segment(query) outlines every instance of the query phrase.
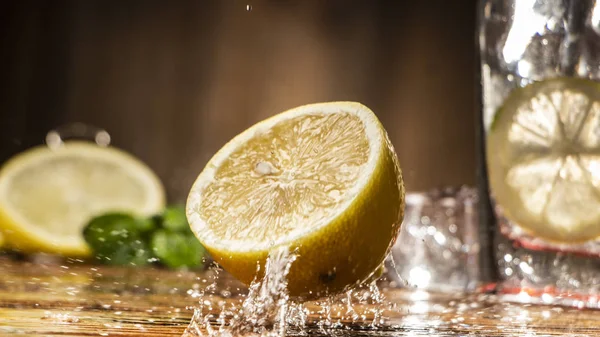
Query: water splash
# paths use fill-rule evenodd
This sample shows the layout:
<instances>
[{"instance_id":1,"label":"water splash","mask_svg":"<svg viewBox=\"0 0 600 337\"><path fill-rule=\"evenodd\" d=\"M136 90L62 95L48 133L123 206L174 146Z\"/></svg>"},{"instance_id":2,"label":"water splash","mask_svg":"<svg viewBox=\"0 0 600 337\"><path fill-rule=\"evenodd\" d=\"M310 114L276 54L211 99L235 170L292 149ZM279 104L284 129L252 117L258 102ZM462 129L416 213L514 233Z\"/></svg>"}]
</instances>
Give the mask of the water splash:
<instances>
[{"instance_id":1,"label":"water splash","mask_svg":"<svg viewBox=\"0 0 600 337\"><path fill-rule=\"evenodd\" d=\"M363 329L378 330L386 324L385 310L395 310L395 304L387 300L374 277L367 282L338 295L332 296L316 301L300 303L290 299L287 288L288 283L287 278L291 266L297 256L286 248L280 248L270 254L266 262L264 276L259 280L255 280L249 287L247 295L236 301L232 298L228 301L216 291L218 274L216 274L212 283L202 290L190 290L199 301L199 307L195 308L191 322L182 337L202 336L211 337L226 337L244 335L267 337L284 337L290 332L301 335L313 328L323 334L339 329L352 329L359 326Z\"/></svg>"},{"instance_id":2,"label":"water splash","mask_svg":"<svg viewBox=\"0 0 600 337\"><path fill-rule=\"evenodd\" d=\"M43 320L49 320L53 323L58 324L79 323L79 318L69 313L65 313L57 312L46 311L42 317L40 318Z\"/></svg>"},{"instance_id":3,"label":"water splash","mask_svg":"<svg viewBox=\"0 0 600 337\"><path fill-rule=\"evenodd\" d=\"M288 327L292 326L302 328L306 320L306 315L301 304L290 301L287 289L287 278L291 265L296 260L296 255L292 253L286 248L282 248L273 252L266 261L264 277L260 280L256 280L251 284L247 295L241 306L236 306L235 303L220 302L219 313L216 317L212 314L204 314L204 307L211 305L210 301L200 301L200 307L195 309L191 323L182 336L194 336L225 337L241 335L254 335L268 337L285 337Z\"/></svg>"}]
</instances>

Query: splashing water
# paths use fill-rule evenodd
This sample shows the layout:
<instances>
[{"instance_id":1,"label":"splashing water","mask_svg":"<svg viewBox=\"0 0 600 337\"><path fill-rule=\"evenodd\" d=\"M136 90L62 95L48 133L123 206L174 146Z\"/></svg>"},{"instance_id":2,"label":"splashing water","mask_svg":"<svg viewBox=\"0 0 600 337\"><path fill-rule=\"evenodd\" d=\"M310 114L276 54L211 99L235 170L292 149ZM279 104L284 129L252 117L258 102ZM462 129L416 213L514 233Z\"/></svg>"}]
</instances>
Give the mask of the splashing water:
<instances>
[{"instance_id":1,"label":"splashing water","mask_svg":"<svg viewBox=\"0 0 600 337\"><path fill-rule=\"evenodd\" d=\"M289 252L288 248L282 248L277 250L268 257L265 267L265 273L262 280L256 280L250 285L248 294L240 307L234 305L227 309L227 304L223 303L218 316L211 314L203 315L203 308L204 302L200 301L202 307L195 309L191 323L182 336L217 336L224 337L244 334L264 336L275 336L282 337L286 335L286 331L289 326L302 327L305 322L305 313L301 304L290 301L287 289L287 277L291 264L296 260L296 255Z\"/></svg>"},{"instance_id":2,"label":"splashing water","mask_svg":"<svg viewBox=\"0 0 600 337\"><path fill-rule=\"evenodd\" d=\"M288 271L296 256L286 250L274 252L267 260L264 279L253 282L246 297L234 303L217 298L218 306L211 304L210 296L201 296L201 307L195 310L194 317L186 332L193 336L228 336L246 334L274 337L282 337L288 334L306 335L310 332L325 334L357 329L375 331L390 329L401 329L407 325L425 326L423 321L416 316L446 311L451 312L456 308L446 308L443 302L470 289L478 271L472 268L470 253L463 252L463 248L470 247L471 241L465 232L472 228L457 228L459 223L475 224L469 218L475 215L458 206L464 205L463 199L472 201L472 189L460 189L457 197L450 196L453 192L449 190L429 196L409 199L414 202L407 202L407 216L396 249L392 249L385 263L388 271L378 284L373 276L371 281L347 291L346 293L312 302L298 303L289 298L286 288ZM418 271L433 278L421 287L410 279L411 274L400 271L412 271L417 277ZM457 324L465 324L457 319L464 319L462 312L456 312ZM428 328L442 324L439 320L433 325L429 324ZM414 254L415 247L419 247L421 253ZM429 290L442 293L430 295ZM425 201L430 201L426 206L421 207ZM440 261L445 262L442 269Z\"/></svg>"},{"instance_id":3,"label":"splashing water","mask_svg":"<svg viewBox=\"0 0 600 337\"><path fill-rule=\"evenodd\" d=\"M191 322L183 334L184 337L200 336L217 337L225 337L241 335L248 335L266 337L284 337L291 330L302 332L306 330L309 315L315 319L310 320L322 334L332 329L345 328L358 322L370 322L364 328L376 329L382 326L384 322L383 312L390 307L374 281L356 289L349 290L343 294L326 298L316 302L300 303L290 299L287 290L287 276L291 266L297 256L284 247L272 253L266 261L264 277L260 280L255 280L249 287L248 293L242 302L217 301L218 310L214 311L210 296L204 292L197 292L196 297L200 298L200 306L195 309ZM217 284L207 286L207 292Z\"/></svg>"}]
</instances>

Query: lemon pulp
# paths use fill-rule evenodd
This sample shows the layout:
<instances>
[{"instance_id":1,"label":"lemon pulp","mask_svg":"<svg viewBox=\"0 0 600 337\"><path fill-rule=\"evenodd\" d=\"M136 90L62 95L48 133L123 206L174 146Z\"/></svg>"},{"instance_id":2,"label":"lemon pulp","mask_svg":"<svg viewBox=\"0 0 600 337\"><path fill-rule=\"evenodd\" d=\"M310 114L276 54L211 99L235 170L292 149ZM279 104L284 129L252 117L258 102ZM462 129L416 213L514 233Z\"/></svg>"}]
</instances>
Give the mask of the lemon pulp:
<instances>
[{"instance_id":1,"label":"lemon pulp","mask_svg":"<svg viewBox=\"0 0 600 337\"><path fill-rule=\"evenodd\" d=\"M235 276L247 283L257 276L256 266L263 263L269 252L281 245L297 250L298 258L290 270L288 287L293 295L317 295L343 290L348 285L365 280L381 263L399 228L403 211L404 189L396 156L384 130L374 114L367 108L357 103L335 102L309 105L293 109L257 124L236 137L221 149L210 161L193 186L188 201L188 217L196 235L217 261Z\"/></svg>"},{"instance_id":2,"label":"lemon pulp","mask_svg":"<svg viewBox=\"0 0 600 337\"><path fill-rule=\"evenodd\" d=\"M597 238L600 233L600 86L595 82L586 79L558 78L535 83L514 91L499 110L488 135L487 142L488 168L492 193L505 216L527 231L551 241L570 243L581 242Z\"/></svg>"},{"instance_id":3,"label":"lemon pulp","mask_svg":"<svg viewBox=\"0 0 600 337\"><path fill-rule=\"evenodd\" d=\"M156 175L146 166L138 160L125 152L112 148L101 147L88 142L68 142L55 150L45 146L30 149L10 159L0 170L0 230L5 237L5 244L11 248L29 252L45 252L69 255L88 255L89 251L81 233L84 226L91 217L110 211L121 211L147 215L160 211L164 205L164 190Z\"/></svg>"}]
</instances>

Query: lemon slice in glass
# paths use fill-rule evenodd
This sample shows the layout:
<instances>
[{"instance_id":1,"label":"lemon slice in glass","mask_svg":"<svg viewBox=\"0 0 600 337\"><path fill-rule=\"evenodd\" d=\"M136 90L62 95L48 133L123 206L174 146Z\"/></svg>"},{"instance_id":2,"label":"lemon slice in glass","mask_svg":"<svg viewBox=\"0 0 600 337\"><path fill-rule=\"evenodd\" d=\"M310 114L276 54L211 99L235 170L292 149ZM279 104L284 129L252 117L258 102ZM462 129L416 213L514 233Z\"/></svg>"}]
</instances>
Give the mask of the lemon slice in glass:
<instances>
[{"instance_id":1,"label":"lemon slice in glass","mask_svg":"<svg viewBox=\"0 0 600 337\"><path fill-rule=\"evenodd\" d=\"M195 234L217 262L243 282L250 283L257 275L257 263L263 264L269 253L279 247L287 247L298 254L291 267L288 279L288 289L291 295L313 297L338 292L353 284L366 280L382 263L400 228L404 206L404 187L396 155L385 131L373 112L359 103L347 102L333 102L312 104L295 108L258 123L234 138L214 155L197 179L190 192L187 205L187 215Z\"/></svg>"},{"instance_id":2,"label":"lemon slice in glass","mask_svg":"<svg viewBox=\"0 0 600 337\"><path fill-rule=\"evenodd\" d=\"M497 204L507 218L535 236L562 243L578 243L597 238L600 234L600 85L592 80L568 78L558 78L535 83L514 91L507 99L497 114L486 140L490 188Z\"/></svg>"},{"instance_id":3,"label":"lemon slice in glass","mask_svg":"<svg viewBox=\"0 0 600 337\"><path fill-rule=\"evenodd\" d=\"M165 201L164 188L155 174L143 163L129 154L112 147L100 147L93 143L70 141L57 148L42 146L30 149L17 155L6 162L0 170L0 230L4 237L6 246L26 252L44 252L61 254L67 256L84 256L89 254L89 249L82 236L82 230L90 217L111 211L122 211L142 215L150 215L158 212L164 207Z\"/></svg>"}]
</instances>

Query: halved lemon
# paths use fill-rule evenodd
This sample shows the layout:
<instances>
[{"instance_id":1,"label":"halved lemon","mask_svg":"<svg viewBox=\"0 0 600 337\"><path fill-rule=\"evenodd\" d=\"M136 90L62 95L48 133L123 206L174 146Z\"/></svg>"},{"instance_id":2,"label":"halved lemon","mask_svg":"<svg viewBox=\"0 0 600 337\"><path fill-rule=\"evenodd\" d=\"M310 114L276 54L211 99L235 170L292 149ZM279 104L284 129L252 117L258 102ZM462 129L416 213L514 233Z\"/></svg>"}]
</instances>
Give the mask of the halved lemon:
<instances>
[{"instance_id":1,"label":"halved lemon","mask_svg":"<svg viewBox=\"0 0 600 337\"><path fill-rule=\"evenodd\" d=\"M143 163L131 155L112 147L101 147L89 142L67 142L57 148L43 146L32 148L11 158L0 170L0 230L5 237L5 246L27 252L43 252L54 253L70 256L84 256L89 254L89 249L82 236L82 229L91 217L110 211L121 211L144 215L149 215L158 212L164 207L165 201L164 188L155 174Z\"/></svg>"},{"instance_id":2,"label":"halved lemon","mask_svg":"<svg viewBox=\"0 0 600 337\"><path fill-rule=\"evenodd\" d=\"M366 280L382 263L400 228L404 207L404 187L398 160L386 132L373 112L362 104L351 102L332 102L307 105L292 109L258 123L234 138L215 154L194 183L188 198L187 215L194 233L218 263L241 281L248 283L261 274L264 268L257 275L257 264L263 265L269 253L285 246L298 255L291 267L288 279L288 289L293 296L317 297L341 291L349 286Z\"/></svg>"},{"instance_id":3,"label":"halved lemon","mask_svg":"<svg viewBox=\"0 0 600 337\"><path fill-rule=\"evenodd\" d=\"M567 243L582 242L600 237L600 84L590 80L569 78L558 78L535 83L514 91L507 99L497 114L487 138L487 149L488 167L491 191L497 203L506 217L534 235L551 241Z\"/></svg>"}]
</instances>

